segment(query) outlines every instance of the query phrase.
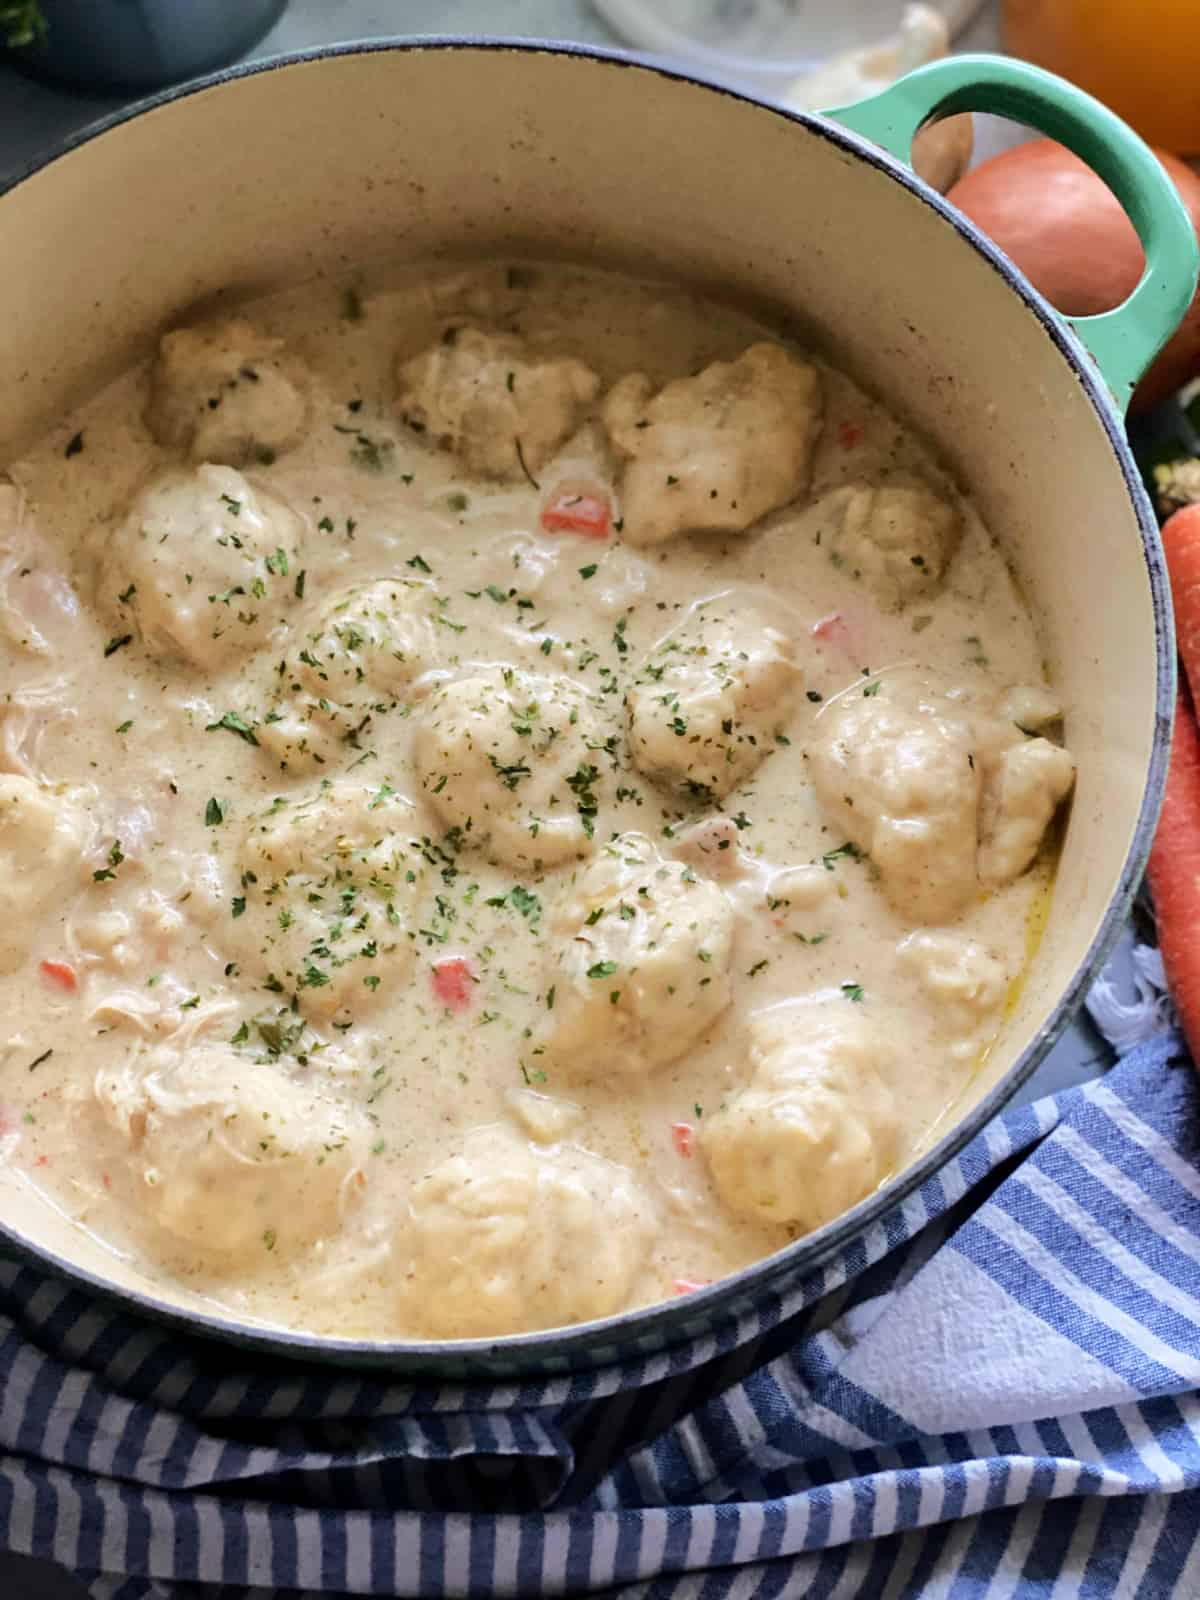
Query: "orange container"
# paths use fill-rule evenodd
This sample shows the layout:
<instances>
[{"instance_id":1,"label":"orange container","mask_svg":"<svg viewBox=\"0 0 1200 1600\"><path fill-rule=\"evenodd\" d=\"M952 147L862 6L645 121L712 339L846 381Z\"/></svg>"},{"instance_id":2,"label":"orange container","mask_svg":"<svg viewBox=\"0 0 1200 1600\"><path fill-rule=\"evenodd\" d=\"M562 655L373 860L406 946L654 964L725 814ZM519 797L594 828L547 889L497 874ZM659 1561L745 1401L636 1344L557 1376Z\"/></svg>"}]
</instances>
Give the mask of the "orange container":
<instances>
[{"instance_id":1,"label":"orange container","mask_svg":"<svg viewBox=\"0 0 1200 1600\"><path fill-rule=\"evenodd\" d=\"M1185 155L1200 153L1200 0L1004 0L1005 45L1009 51L1068 78L1109 105L1150 142Z\"/></svg>"}]
</instances>

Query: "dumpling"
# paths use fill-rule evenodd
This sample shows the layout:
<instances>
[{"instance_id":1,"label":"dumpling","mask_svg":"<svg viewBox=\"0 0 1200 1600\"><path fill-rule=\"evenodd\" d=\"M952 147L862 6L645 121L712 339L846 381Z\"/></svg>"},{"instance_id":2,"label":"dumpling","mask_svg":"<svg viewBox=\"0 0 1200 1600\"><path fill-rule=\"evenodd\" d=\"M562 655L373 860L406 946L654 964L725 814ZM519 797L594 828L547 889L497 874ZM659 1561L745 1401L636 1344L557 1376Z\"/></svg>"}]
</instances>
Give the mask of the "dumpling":
<instances>
[{"instance_id":1,"label":"dumpling","mask_svg":"<svg viewBox=\"0 0 1200 1600\"><path fill-rule=\"evenodd\" d=\"M760 341L732 362L715 362L691 378L674 380L655 394L653 382L642 373L629 374L614 386L603 404L603 418L614 453L623 464L621 486L624 539L638 545L656 544L683 532L741 533L770 512L796 499L807 486L823 408L820 380L815 367L795 359L778 345Z\"/></svg>"},{"instance_id":2,"label":"dumpling","mask_svg":"<svg viewBox=\"0 0 1200 1600\"><path fill-rule=\"evenodd\" d=\"M750 1020L751 1080L700 1126L700 1144L723 1202L736 1214L759 1222L790 1225L800 1232L812 1231L836 1217L872 1192L896 1163L899 1119L885 1077L894 1053L885 1031L839 993L788 1003L759 1013Z\"/></svg>"},{"instance_id":3,"label":"dumpling","mask_svg":"<svg viewBox=\"0 0 1200 1600\"><path fill-rule=\"evenodd\" d=\"M232 465L267 464L299 442L306 428L310 411L311 379L299 358L287 351L283 340L267 335L239 317L219 324L164 334L153 369L145 421L158 443L187 453L191 459Z\"/></svg>"},{"instance_id":4,"label":"dumpling","mask_svg":"<svg viewBox=\"0 0 1200 1600\"><path fill-rule=\"evenodd\" d=\"M1029 737L1003 713L1012 703L1034 705L1030 693L1010 691L994 700L954 691L922 675L897 672L847 691L822 712L808 754L814 785L825 812L873 862L885 894L908 920L932 923L956 918L981 891L1012 881L1031 864L1049 821L1074 784L1074 763L1068 752L1045 738Z\"/></svg>"},{"instance_id":5,"label":"dumpling","mask_svg":"<svg viewBox=\"0 0 1200 1600\"><path fill-rule=\"evenodd\" d=\"M241 1270L289 1255L338 1230L346 1211L365 1187L364 1165L370 1129L362 1114L317 1087L301 1083L275 1064L256 1061L223 1044L203 1043L182 1051L163 1048L150 1057L145 1069L100 1074L95 1089L103 1111L127 1140L129 1159L141 1181L137 1192L147 1212L178 1246L220 1265Z\"/></svg>"},{"instance_id":6,"label":"dumpling","mask_svg":"<svg viewBox=\"0 0 1200 1600\"><path fill-rule=\"evenodd\" d=\"M1012 744L985 767L978 865L981 881L988 887L1008 882L1023 873L1034 859L1046 829L1060 804L1074 788L1075 765L1068 751L1044 738L1035 736Z\"/></svg>"},{"instance_id":7,"label":"dumpling","mask_svg":"<svg viewBox=\"0 0 1200 1600\"><path fill-rule=\"evenodd\" d=\"M434 1338L483 1338L588 1321L613 1314L626 1306L647 1252L651 1220L649 1203L625 1169L573 1145L535 1146L499 1127L486 1127L469 1134L460 1152L447 1158L414 1186L395 1246L406 1322Z\"/></svg>"},{"instance_id":8,"label":"dumpling","mask_svg":"<svg viewBox=\"0 0 1200 1600\"><path fill-rule=\"evenodd\" d=\"M598 392L600 379L578 359L540 356L519 336L464 327L449 330L440 342L419 355L397 362L397 406L406 425L457 455L467 470L491 478L515 481L537 474L579 425Z\"/></svg>"},{"instance_id":9,"label":"dumpling","mask_svg":"<svg viewBox=\"0 0 1200 1600\"><path fill-rule=\"evenodd\" d=\"M592 852L596 813L609 781L605 728L594 700L580 687L566 677L535 674L509 667L494 667L451 680L425 703L417 717L414 741L415 765L424 795L448 827L457 831L459 846L475 846L500 863L535 870Z\"/></svg>"},{"instance_id":10,"label":"dumpling","mask_svg":"<svg viewBox=\"0 0 1200 1600\"><path fill-rule=\"evenodd\" d=\"M1009 975L1001 959L976 940L948 930L919 930L905 937L896 948L900 969L914 978L931 1004L931 1014L936 1032L952 1039L951 1054L960 1060L972 1056L993 1033L1008 992Z\"/></svg>"},{"instance_id":11,"label":"dumpling","mask_svg":"<svg viewBox=\"0 0 1200 1600\"><path fill-rule=\"evenodd\" d=\"M136 630L152 655L211 671L228 667L262 645L296 602L295 579L302 561L304 530L301 518L270 492L256 487L230 467L203 465L194 469L169 468L156 475L138 496L101 555L97 596L120 629Z\"/></svg>"},{"instance_id":12,"label":"dumpling","mask_svg":"<svg viewBox=\"0 0 1200 1600\"><path fill-rule=\"evenodd\" d=\"M377 720L398 709L411 683L439 662L436 596L433 586L421 579L391 578L356 587L334 597L300 635L298 647L278 666L276 703L256 732L260 744L279 760L284 771L299 772L336 761L340 752L360 749Z\"/></svg>"},{"instance_id":13,"label":"dumpling","mask_svg":"<svg viewBox=\"0 0 1200 1600\"><path fill-rule=\"evenodd\" d=\"M558 954L547 980L547 1000L553 1000L539 1044L538 1064L571 1077L616 1077L642 1074L665 1065L684 1053L721 1015L731 999L730 967L736 918L732 902L723 889L682 862L664 859L645 836L629 833L612 840L579 875L556 920Z\"/></svg>"},{"instance_id":14,"label":"dumpling","mask_svg":"<svg viewBox=\"0 0 1200 1600\"><path fill-rule=\"evenodd\" d=\"M92 830L85 813L69 799L20 775L0 775L0 974L14 971L30 954L34 941L67 896L83 887L92 874L86 858Z\"/></svg>"},{"instance_id":15,"label":"dumpling","mask_svg":"<svg viewBox=\"0 0 1200 1600\"><path fill-rule=\"evenodd\" d=\"M974 734L966 706L911 680L885 678L847 691L821 714L808 754L815 789L825 811L851 841L869 855L879 873L882 888L898 910L911 920L936 923L957 916L977 893L976 859L980 773L973 754Z\"/></svg>"},{"instance_id":16,"label":"dumpling","mask_svg":"<svg viewBox=\"0 0 1200 1600\"><path fill-rule=\"evenodd\" d=\"M436 591L425 580L390 578L363 585L335 597L320 614L315 630L306 634L304 650L297 657L293 670L302 687L314 696L326 696L345 705L364 692L399 696L415 678L438 662Z\"/></svg>"},{"instance_id":17,"label":"dumpling","mask_svg":"<svg viewBox=\"0 0 1200 1600\"><path fill-rule=\"evenodd\" d=\"M645 774L699 799L721 798L745 780L775 747L775 733L787 722L796 672L791 641L755 610L720 596L697 606L683 625L660 641L638 672L627 697L630 753L634 762Z\"/></svg>"},{"instance_id":18,"label":"dumpling","mask_svg":"<svg viewBox=\"0 0 1200 1600\"><path fill-rule=\"evenodd\" d=\"M963 521L960 509L919 479L899 479L878 485L857 485L833 491L824 503L834 514L837 526L824 542L833 564L865 583L883 607L897 610L914 601L931 598L939 590L944 574L962 539Z\"/></svg>"},{"instance_id":19,"label":"dumpling","mask_svg":"<svg viewBox=\"0 0 1200 1600\"><path fill-rule=\"evenodd\" d=\"M376 788L342 779L297 802L279 801L249 824L236 862L239 876L229 939L244 971L261 973L267 990L294 996L301 1010L310 1015L357 1014L394 997L409 976L413 958L413 924L422 882L422 859L415 806L385 783Z\"/></svg>"}]
</instances>

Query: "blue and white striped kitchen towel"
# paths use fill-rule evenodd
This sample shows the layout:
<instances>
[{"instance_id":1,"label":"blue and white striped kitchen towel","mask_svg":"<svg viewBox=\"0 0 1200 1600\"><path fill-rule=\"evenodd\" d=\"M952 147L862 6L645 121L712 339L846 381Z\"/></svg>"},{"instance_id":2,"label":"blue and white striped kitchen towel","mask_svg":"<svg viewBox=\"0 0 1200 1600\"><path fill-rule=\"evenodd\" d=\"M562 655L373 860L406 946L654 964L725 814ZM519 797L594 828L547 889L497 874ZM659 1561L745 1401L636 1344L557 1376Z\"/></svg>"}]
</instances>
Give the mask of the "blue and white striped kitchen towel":
<instances>
[{"instance_id":1,"label":"blue and white striped kitchen towel","mask_svg":"<svg viewBox=\"0 0 1200 1600\"><path fill-rule=\"evenodd\" d=\"M1096 1600L1200 1596L1200 1082L1170 1029L1132 1050L1104 1080L1005 1115L943 1172L802 1287L687 1349L600 1374L530 1383L431 1388L246 1360L137 1322L23 1267L0 1268L0 1545L58 1561L85 1577L95 1600L262 1600L282 1589L309 1595L476 1596L608 1594L647 1600L750 1600L750 1596Z\"/></svg>"}]
</instances>

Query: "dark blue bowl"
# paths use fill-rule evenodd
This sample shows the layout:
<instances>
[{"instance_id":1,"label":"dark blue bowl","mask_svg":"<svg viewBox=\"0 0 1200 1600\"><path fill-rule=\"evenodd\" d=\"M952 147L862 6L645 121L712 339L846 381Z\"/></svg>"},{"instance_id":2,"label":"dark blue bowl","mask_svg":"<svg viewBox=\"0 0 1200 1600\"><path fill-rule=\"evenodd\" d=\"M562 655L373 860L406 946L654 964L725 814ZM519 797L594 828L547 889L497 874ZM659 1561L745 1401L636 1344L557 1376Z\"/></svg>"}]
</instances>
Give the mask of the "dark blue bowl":
<instances>
[{"instance_id":1,"label":"dark blue bowl","mask_svg":"<svg viewBox=\"0 0 1200 1600\"><path fill-rule=\"evenodd\" d=\"M40 0L47 27L40 39L13 51L13 61L33 74L87 90L158 88L216 68L246 53L267 32L285 8L287 0L129 0Z\"/></svg>"}]
</instances>

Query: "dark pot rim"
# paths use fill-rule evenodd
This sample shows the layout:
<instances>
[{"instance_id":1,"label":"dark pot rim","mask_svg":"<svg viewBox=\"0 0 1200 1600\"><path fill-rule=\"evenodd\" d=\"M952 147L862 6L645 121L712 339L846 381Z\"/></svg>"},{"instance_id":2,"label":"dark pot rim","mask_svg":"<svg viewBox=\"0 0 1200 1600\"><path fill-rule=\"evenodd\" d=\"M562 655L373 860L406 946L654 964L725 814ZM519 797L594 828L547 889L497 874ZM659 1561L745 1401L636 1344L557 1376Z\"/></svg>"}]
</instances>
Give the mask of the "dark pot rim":
<instances>
[{"instance_id":1,"label":"dark pot rim","mask_svg":"<svg viewBox=\"0 0 1200 1600\"><path fill-rule=\"evenodd\" d=\"M905 166L855 134L818 115L787 109L691 70L629 52L562 41L501 37L423 35L353 41L291 52L232 66L148 96L87 125L0 186L0 199L67 154L149 111L227 83L329 58L380 53L510 51L589 60L602 66L707 89L804 128L885 173L945 220L982 256L1034 316L1083 389L1117 461L1138 523L1155 618L1157 683L1155 729L1139 816L1121 874L1096 934L1049 1018L997 1084L912 1166L826 1226L682 1299L638 1307L598 1321L494 1339L431 1341L327 1337L185 1308L141 1290L125 1288L23 1238L0 1219L0 1237L18 1256L49 1268L55 1275L143 1316L211 1339L279 1356L343 1366L390 1368L399 1374L495 1378L559 1375L593 1369L628 1357L658 1354L728 1325L754 1305L756 1294L778 1291L785 1279L793 1284L897 1207L973 1139L1025 1083L1064 1031L1122 931L1140 881L1153 837L1166 776L1175 694L1175 646L1168 581L1154 514L1113 402L1082 345L1018 270L972 223Z\"/></svg>"}]
</instances>

